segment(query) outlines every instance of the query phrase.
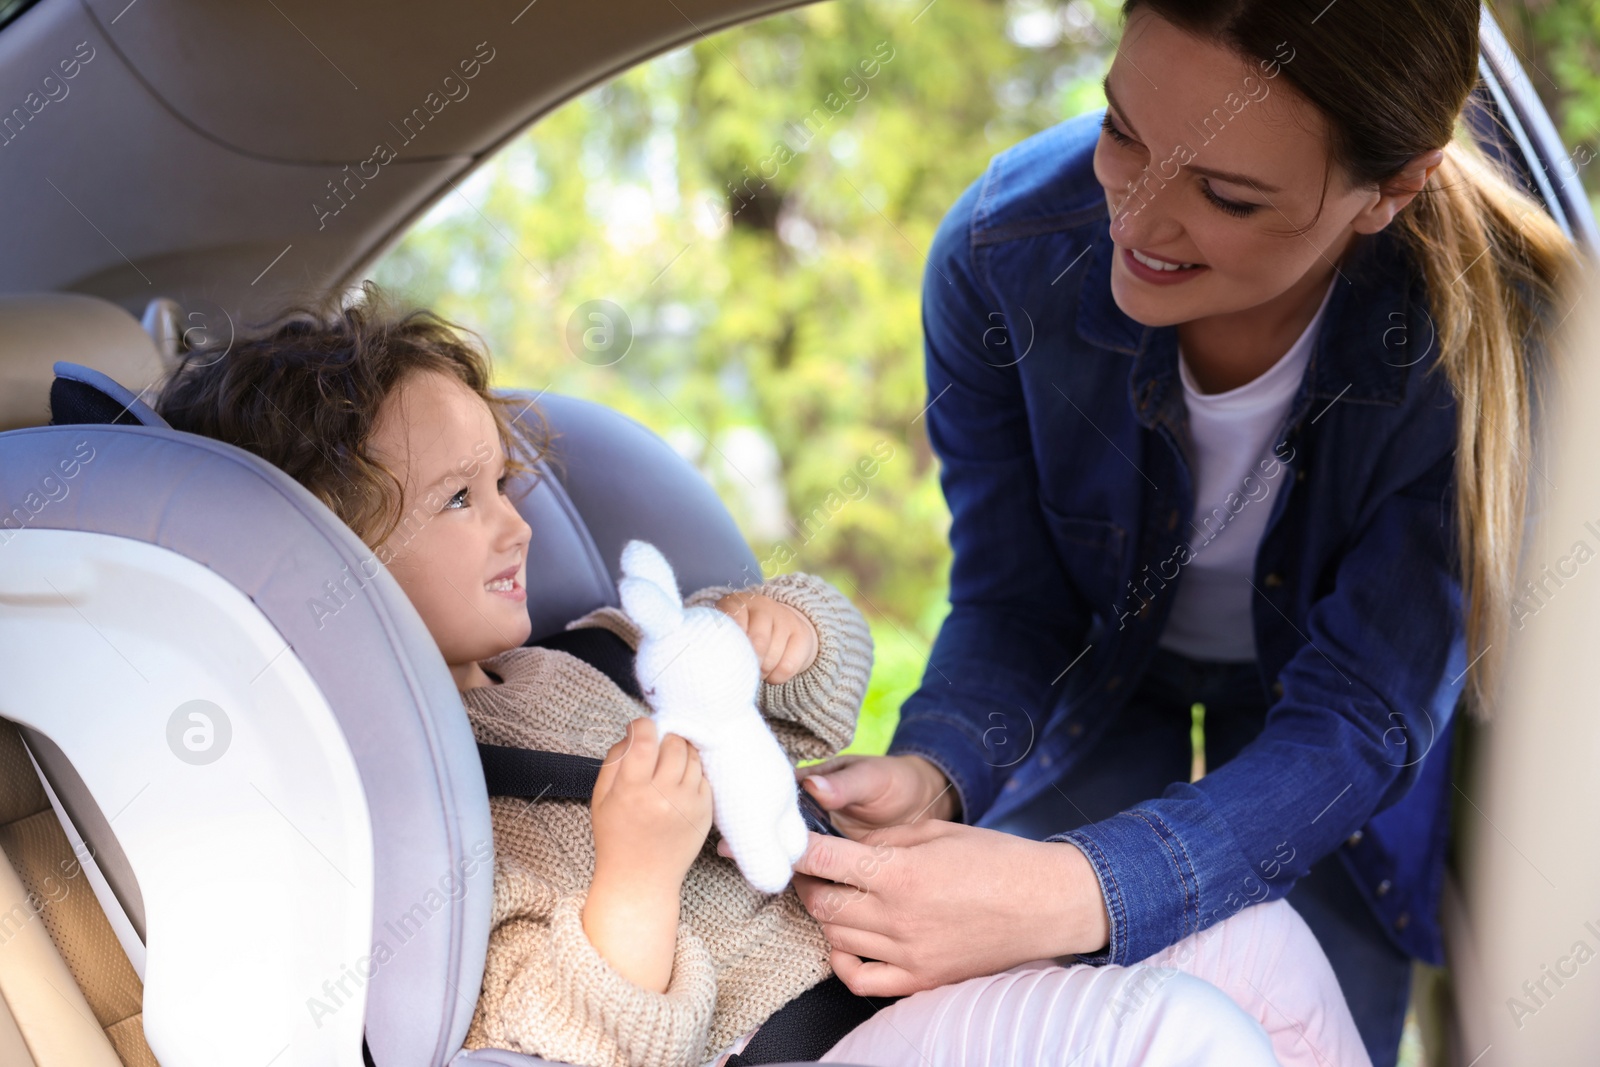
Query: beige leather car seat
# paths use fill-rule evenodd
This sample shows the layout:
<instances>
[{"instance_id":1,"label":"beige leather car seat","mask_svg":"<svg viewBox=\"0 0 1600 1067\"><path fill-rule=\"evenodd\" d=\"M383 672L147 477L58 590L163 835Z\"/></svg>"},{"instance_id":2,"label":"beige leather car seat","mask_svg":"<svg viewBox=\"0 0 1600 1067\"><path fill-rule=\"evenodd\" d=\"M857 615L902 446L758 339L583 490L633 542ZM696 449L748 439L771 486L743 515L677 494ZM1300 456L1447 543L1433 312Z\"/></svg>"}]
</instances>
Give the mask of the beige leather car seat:
<instances>
[{"instance_id":1,"label":"beige leather car seat","mask_svg":"<svg viewBox=\"0 0 1600 1067\"><path fill-rule=\"evenodd\" d=\"M107 921L44 790L15 726L0 720L0 849L8 862L0 865L0 1064L15 1067L159 1067L145 1040L140 1019L142 984Z\"/></svg>"},{"instance_id":2,"label":"beige leather car seat","mask_svg":"<svg viewBox=\"0 0 1600 1067\"><path fill-rule=\"evenodd\" d=\"M0 851L8 862L0 863L0 1066L16 1067L159 1067L144 1038L140 1017L142 985L91 888L14 725L0 719ZM77 294L52 293L0 297L0 319L5 331L4 358L0 366L0 430L47 424L53 360L70 359L143 386L153 384L164 368L157 347L131 314L105 301Z\"/></svg>"},{"instance_id":3,"label":"beige leather car seat","mask_svg":"<svg viewBox=\"0 0 1600 1067\"><path fill-rule=\"evenodd\" d=\"M67 360L93 369L142 394L153 388L168 369L157 345L133 315L108 301L86 295L69 293L38 293L0 296L0 325L5 329L0 354L0 432L49 423L49 397L55 360Z\"/></svg>"}]
</instances>

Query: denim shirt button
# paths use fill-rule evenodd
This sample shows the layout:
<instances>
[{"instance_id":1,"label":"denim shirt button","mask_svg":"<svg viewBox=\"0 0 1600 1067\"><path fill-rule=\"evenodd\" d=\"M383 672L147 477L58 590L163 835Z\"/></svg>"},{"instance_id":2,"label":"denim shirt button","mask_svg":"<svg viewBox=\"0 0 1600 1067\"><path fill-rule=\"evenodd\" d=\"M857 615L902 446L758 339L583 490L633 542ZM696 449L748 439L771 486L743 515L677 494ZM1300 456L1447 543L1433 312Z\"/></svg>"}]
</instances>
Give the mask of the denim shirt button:
<instances>
[{"instance_id":1,"label":"denim shirt button","mask_svg":"<svg viewBox=\"0 0 1600 1067\"><path fill-rule=\"evenodd\" d=\"M1082 722L1071 722L1067 727L1067 733L1073 737L1079 737L1083 732L1084 728Z\"/></svg>"},{"instance_id":2,"label":"denim shirt button","mask_svg":"<svg viewBox=\"0 0 1600 1067\"><path fill-rule=\"evenodd\" d=\"M1390 880L1384 878L1375 888L1375 894L1380 897L1386 895L1392 885Z\"/></svg>"},{"instance_id":3,"label":"denim shirt button","mask_svg":"<svg viewBox=\"0 0 1600 1067\"><path fill-rule=\"evenodd\" d=\"M1039 760L1040 766L1047 769L1051 764L1052 760L1048 753L1041 753Z\"/></svg>"},{"instance_id":4,"label":"denim shirt button","mask_svg":"<svg viewBox=\"0 0 1600 1067\"><path fill-rule=\"evenodd\" d=\"M1296 482L1303 482L1306 477L1306 471L1302 468L1296 472Z\"/></svg>"},{"instance_id":5,"label":"denim shirt button","mask_svg":"<svg viewBox=\"0 0 1600 1067\"><path fill-rule=\"evenodd\" d=\"M1398 915L1394 921L1394 927L1398 930L1404 930L1409 924L1409 912L1403 912Z\"/></svg>"},{"instance_id":6,"label":"denim shirt button","mask_svg":"<svg viewBox=\"0 0 1600 1067\"><path fill-rule=\"evenodd\" d=\"M1272 685L1272 691L1275 697L1282 697L1284 692L1284 688L1281 681L1274 681Z\"/></svg>"},{"instance_id":7,"label":"denim shirt button","mask_svg":"<svg viewBox=\"0 0 1600 1067\"><path fill-rule=\"evenodd\" d=\"M1168 526L1169 530L1175 529L1179 518L1179 512L1175 509L1169 514Z\"/></svg>"},{"instance_id":8,"label":"denim shirt button","mask_svg":"<svg viewBox=\"0 0 1600 1067\"><path fill-rule=\"evenodd\" d=\"M1270 572L1264 578L1264 584L1269 588L1276 588L1283 584L1281 576L1276 572Z\"/></svg>"},{"instance_id":9,"label":"denim shirt button","mask_svg":"<svg viewBox=\"0 0 1600 1067\"><path fill-rule=\"evenodd\" d=\"M1349 836L1346 841L1346 846L1353 847L1361 841L1364 835L1363 831L1358 829Z\"/></svg>"},{"instance_id":10,"label":"denim shirt button","mask_svg":"<svg viewBox=\"0 0 1600 1067\"><path fill-rule=\"evenodd\" d=\"M1107 682L1105 688L1108 691L1114 690L1120 683L1121 679L1120 675L1113 675Z\"/></svg>"}]
</instances>

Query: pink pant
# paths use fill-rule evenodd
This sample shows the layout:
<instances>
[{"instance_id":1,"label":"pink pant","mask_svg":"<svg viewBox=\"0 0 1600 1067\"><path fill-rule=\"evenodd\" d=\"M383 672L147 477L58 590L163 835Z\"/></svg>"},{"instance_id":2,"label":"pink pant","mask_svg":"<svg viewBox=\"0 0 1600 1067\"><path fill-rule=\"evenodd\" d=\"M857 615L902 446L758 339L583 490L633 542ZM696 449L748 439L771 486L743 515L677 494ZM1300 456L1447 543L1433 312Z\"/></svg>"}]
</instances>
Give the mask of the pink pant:
<instances>
[{"instance_id":1,"label":"pink pant","mask_svg":"<svg viewBox=\"0 0 1600 1067\"><path fill-rule=\"evenodd\" d=\"M1134 965L1060 966L1051 961L1028 962L1005 972L917 993L884 1009L836 1044L821 1060L867 1067L1054 1064L1076 1067L1167 1067L1209 1065L1233 1067L1370 1067L1370 1062L1329 962L1308 926L1285 900L1253 906Z\"/></svg>"}]
</instances>

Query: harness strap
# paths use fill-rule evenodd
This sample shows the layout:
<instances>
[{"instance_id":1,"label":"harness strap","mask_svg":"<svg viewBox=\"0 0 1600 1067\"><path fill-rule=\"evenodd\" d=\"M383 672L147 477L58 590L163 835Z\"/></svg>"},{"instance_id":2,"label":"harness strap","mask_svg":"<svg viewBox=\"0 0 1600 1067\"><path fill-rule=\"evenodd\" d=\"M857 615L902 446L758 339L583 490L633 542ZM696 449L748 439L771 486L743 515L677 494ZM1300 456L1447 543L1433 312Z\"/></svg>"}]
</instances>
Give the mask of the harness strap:
<instances>
[{"instance_id":1,"label":"harness strap","mask_svg":"<svg viewBox=\"0 0 1600 1067\"><path fill-rule=\"evenodd\" d=\"M728 1067L739 1067L816 1060L855 1027L898 997L873 1000L853 994L837 976L831 976L779 1008L760 1028L743 1051L728 1058ZM603 760L591 757L479 743L479 751L490 796L547 797L583 800L590 799ZM594 666L636 699L641 693L633 673L634 653L624 640L607 629L589 628L561 632L533 643L567 652Z\"/></svg>"}]
</instances>

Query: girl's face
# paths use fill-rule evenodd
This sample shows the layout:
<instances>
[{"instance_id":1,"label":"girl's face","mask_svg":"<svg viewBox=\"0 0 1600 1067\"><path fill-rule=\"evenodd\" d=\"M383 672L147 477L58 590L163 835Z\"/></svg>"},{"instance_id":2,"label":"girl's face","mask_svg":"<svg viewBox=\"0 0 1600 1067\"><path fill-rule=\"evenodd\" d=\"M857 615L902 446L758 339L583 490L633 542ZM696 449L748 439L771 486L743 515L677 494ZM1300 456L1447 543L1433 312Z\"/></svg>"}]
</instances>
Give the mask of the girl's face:
<instances>
[{"instance_id":1,"label":"girl's face","mask_svg":"<svg viewBox=\"0 0 1600 1067\"><path fill-rule=\"evenodd\" d=\"M378 551L414 605L449 664L459 690L490 683L476 662L522 644L532 632L525 594L526 553L532 531L505 495L505 458L492 414L485 402L459 380L437 371L411 373L384 399L370 443L375 454L403 483L402 520Z\"/></svg>"},{"instance_id":2,"label":"girl's face","mask_svg":"<svg viewBox=\"0 0 1600 1067\"><path fill-rule=\"evenodd\" d=\"M1376 187L1348 188L1342 169L1334 169L1317 224L1302 234L1294 232L1316 216L1328 154L1324 119L1281 73L1294 62L1292 46L1282 45L1276 65L1245 59L1215 43L1197 38L1142 8L1134 11L1107 77L1108 113L1094 157L1095 174L1106 192L1116 253L1111 275L1113 298L1126 315L1148 326L1162 326L1254 308L1294 290L1322 292L1355 233L1380 230L1398 209ZM1166 262L1197 266L1158 274L1132 259L1132 250Z\"/></svg>"}]
</instances>

